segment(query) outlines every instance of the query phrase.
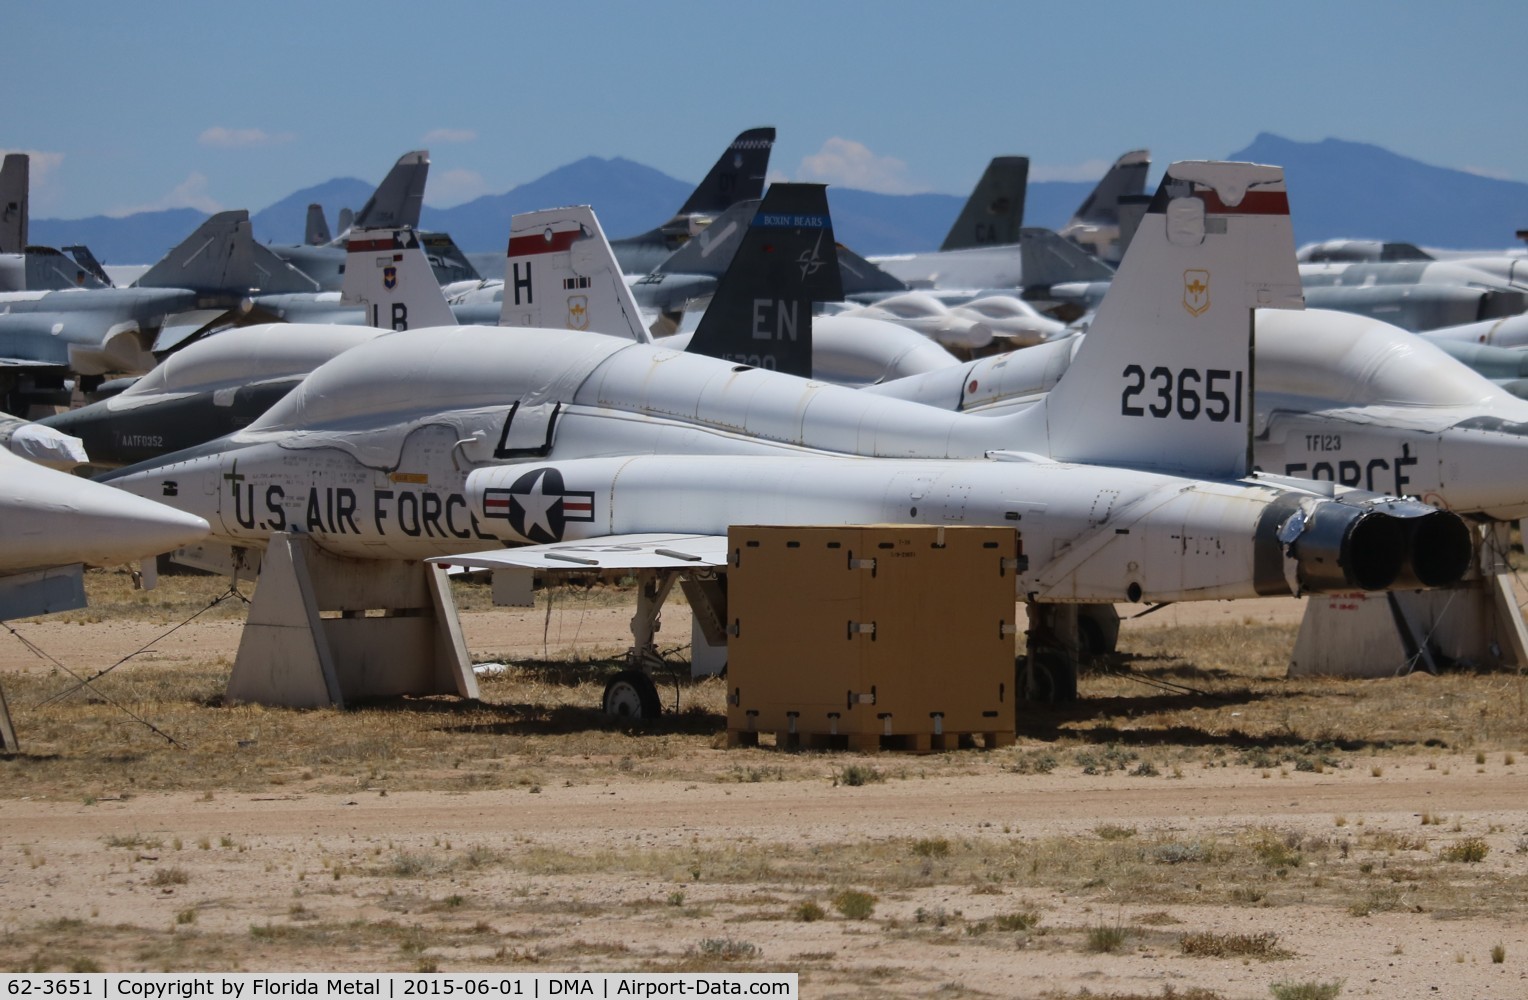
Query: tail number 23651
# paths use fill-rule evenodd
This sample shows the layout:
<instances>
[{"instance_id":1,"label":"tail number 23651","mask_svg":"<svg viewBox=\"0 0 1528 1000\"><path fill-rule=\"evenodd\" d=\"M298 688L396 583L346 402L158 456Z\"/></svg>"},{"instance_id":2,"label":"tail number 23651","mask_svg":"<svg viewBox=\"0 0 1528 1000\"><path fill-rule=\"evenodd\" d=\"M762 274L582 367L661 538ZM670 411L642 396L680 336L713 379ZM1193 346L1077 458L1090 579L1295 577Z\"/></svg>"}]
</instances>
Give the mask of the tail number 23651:
<instances>
[{"instance_id":1,"label":"tail number 23651","mask_svg":"<svg viewBox=\"0 0 1528 1000\"><path fill-rule=\"evenodd\" d=\"M1175 370L1159 365L1148 372L1140 365L1132 364L1125 367L1122 373L1126 383L1121 396L1121 412L1124 416L1167 418L1175 414L1183 420L1207 419L1217 422L1231 421L1239 424L1243 418L1244 372L1237 370L1184 368Z\"/></svg>"}]
</instances>

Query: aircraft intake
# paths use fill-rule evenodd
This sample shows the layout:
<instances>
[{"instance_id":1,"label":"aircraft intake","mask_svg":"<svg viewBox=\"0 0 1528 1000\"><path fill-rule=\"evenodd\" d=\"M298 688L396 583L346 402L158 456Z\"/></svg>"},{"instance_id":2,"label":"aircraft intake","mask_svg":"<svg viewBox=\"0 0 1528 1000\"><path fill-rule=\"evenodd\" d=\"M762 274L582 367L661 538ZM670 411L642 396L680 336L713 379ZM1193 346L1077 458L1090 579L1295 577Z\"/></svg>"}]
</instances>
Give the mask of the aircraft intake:
<instances>
[{"instance_id":1,"label":"aircraft intake","mask_svg":"<svg viewBox=\"0 0 1528 1000\"><path fill-rule=\"evenodd\" d=\"M1373 591L1448 586L1458 581L1467 570L1472 554L1471 532L1459 516L1412 500L1347 496L1294 511L1280 525L1277 536L1294 564L1302 593L1324 593L1357 590Z\"/></svg>"}]
</instances>

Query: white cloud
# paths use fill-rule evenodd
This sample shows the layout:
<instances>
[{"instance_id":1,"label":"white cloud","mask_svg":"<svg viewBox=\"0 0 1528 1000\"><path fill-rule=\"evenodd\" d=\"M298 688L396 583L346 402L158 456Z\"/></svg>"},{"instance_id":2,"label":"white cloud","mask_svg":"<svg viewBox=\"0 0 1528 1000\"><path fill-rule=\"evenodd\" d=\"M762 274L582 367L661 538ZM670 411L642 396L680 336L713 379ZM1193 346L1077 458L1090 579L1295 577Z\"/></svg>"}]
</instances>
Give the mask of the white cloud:
<instances>
[{"instance_id":1,"label":"white cloud","mask_svg":"<svg viewBox=\"0 0 1528 1000\"><path fill-rule=\"evenodd\" d=\"M1488 179L1511 181L1516 179L1509 173L1503 170L1470 166L1459 167L1461 171Z\"/></svg>"},{"instance_id":2,"label":"white cloud","mask_svg":"<svg viewBox=\"0 0 1528 1000\"><path fill-rule=\"evenodd\" d=\"M827 140L817 153L804 157L797 172L799 180L828 183L886 194L907 194L921 190L908 179L906 163L895 158L878 156L860 142L840 137L834 137Z\"/></svg>"},{"instance_id":3,"label":"white cloud","mask_svg":"<svg viewBox=\"0 0 1528 1000\"><path fill-rule=\"evenodd\" d=\"M14 153L23 153L29 156L29 183L34 186L38 185L40 181L46 181L51 172L60 166L64 157L63 153L50 152L31 150L0 148L0 157Z\"/></svg>"},{"instance_id":4,"label":"white cloud","mask_svg":"<svg viewBox=\"0 0 1528 1000\"><path fill-rule=\"evenodd\" d=\"M478 133L469 129L438 128L427 132L423 137L423 141L430 144L441 143L461 143L475 141Z\"/></svg>"},{"instance_id":5,"label":"white cloud","mask_svg":"<svg viewBox=\"0 0 1528 1000\"><path fill-rule=\"evenodd\" d=\"M1108 171L1113 164L1112 160L1093 159L1076 164L1038 164L1031 162L1028 176L1029 182L1066 181L1095 181L1101 179Z\"/></svg>"},{"instance_id":6,"label":"white cloud","mask_svg":"<svg viewBox=\"0 0 1528 1000\"><path fill-rule=\"evenodd\" d=\"M449 207L466 202L490 192L483 176L473 170L457 169L443 172L438 174L432 173L429 180L430 203L437 207Z\"/></svg>"},{"instance_id":7,"label":"white cloud","mask_svg":"<svg viewBox=\"0 0 1528 1000\"><path fill-rule=\"evenodd\" d=\"M295 134L288 132L271 134L261 129L251 128L232 129L220 126L206 128L198 137L198 142L203 145L220 148L239 148L275 145L290 142L295 139Z\"/></svg>"},{"instance_id":8,"label":"white cloud","mask_svg":"<svg viewBox=\"0 0 1528 1000\"><path fill-rule=\"evenodd\" d=\"M26 153L29 157L28 183L29 189L29 214L34 218L57 209L62 199L62 192L56 189L54 173L61 165L64 158L63 153L25 149L0 149L0 157L13 153Z\"/></svg>"},{"instance_id":9,"label":"white cloud","mask_svg":"<svg viewBox=\"0 0 1528 1000\"><path fill-rule=\"evenodd\" d=\"M115 218L143 212L189 207L211 214L222 210L221 204L208 193L208 178L199 172L194 172L163 197L151 203L111 209L106 214Z\"/></svg>"}]
</instances>

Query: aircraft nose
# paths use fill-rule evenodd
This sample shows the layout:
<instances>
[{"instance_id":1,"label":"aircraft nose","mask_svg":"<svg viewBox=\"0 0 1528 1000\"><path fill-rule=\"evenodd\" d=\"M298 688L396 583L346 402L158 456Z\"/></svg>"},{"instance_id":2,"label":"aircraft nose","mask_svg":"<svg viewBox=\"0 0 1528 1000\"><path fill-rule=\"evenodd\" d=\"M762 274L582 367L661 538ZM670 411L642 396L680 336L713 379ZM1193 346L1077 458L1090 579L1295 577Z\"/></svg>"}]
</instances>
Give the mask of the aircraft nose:
<instances>
[{"instance_id":1,"label":"aircraft nose","mask_svg":"<svg viewBox=\"0 0 1528 1000\"><path fill-rule=\"evenodd\" d=\"M76 563L112 565L162 553L201 539L210 533L210 525L202 518L88 480L40 469L46 476L33 475L12 482L0 498L0 515L5 519L5 546L0 561L6 568L19 569Z\"/></svg>"},{"instance_id":2,"label":"aircraft nose","mask_svg":"<svg viewBox=\"0 0 1528 1000\"><path fill-rule=\"evenodd\" d=\"M111 565L171 551L199 540L211 533L210 524L201 517L118 490L102 487L114 496L92 500L89 504L81 504L72 521L72 532L83 546L80 561L95 565Z\"/></svg>"}]
</instances>

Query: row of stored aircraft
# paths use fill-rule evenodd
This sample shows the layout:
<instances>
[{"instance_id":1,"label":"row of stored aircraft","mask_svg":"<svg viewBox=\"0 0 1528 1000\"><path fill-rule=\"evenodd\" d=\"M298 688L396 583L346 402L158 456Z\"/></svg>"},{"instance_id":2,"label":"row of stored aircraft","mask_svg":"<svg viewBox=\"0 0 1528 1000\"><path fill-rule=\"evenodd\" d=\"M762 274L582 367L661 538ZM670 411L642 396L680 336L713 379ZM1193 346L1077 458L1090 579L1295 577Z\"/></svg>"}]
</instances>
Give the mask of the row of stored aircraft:
<instances>
[{"instance_id":1,"label":"row of stored aircraft","mask_svg":"<svg viewBox=\"0 0 1528 1000\"><path fill-rule=\"evenodd\" d=\"M258 551L276 534L295 533L336 556L399 565L430 557L487 568L606 567L725 572L725 527L739 523L1013 523L1025 539L1018 591L1030 604L1173 600L1447 584L1464 572L1471 546L1460 520L1400 497L1419 496L1469 512L1512 518L1527 510L1520 483L1522 415L1511 397L1475 376L1460 376L1434 398L1411 400L1417 368L1439 363L1375 321L1284 311L1302 299L1280 173L1248 164L1174 164L1135 222L1135 234L1085 337L1053 337L1036 348L963 362L925 352L922 369L859 390L825 383L833 365L873 372L884 351L867 331L833 335L833 317L812 319L812 303L839 300L846 285L821 189L779 184L729 232L720 212L687 243L693 254L735 238L725 279L711 278L712 305L690 340L657 341L592 213L573 209L515 220L496 308L499 327L449 327L418 234L408 227L349 234L346 297L376 318L406 314L426 321L387 334L344 327L249 328L202 339L96 413L72 418L135 427L121 437L139 442L174 436L136 429L155 404L241 412L242 431L111 474L108 481L205 519L221 544ZM656 699L639 673L614 686L609 707L649 711ZM1334 337L1317 357L1297 346L1298 338L1326 330ZM1459 418L1417 423L1425 407ZM398 298L431 285L438 300ZM1254 315L1258 366L1251 366Z\"/></svg>"}]
</instances>

